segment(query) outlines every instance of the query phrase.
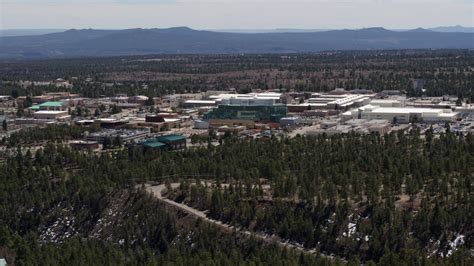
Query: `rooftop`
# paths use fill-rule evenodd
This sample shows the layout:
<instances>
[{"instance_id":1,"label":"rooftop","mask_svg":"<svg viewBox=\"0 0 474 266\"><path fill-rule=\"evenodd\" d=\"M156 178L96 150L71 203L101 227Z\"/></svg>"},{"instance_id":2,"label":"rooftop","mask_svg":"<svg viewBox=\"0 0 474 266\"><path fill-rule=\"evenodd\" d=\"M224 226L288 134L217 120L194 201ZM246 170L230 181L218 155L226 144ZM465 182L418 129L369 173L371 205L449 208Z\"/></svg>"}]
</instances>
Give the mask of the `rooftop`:
<instances>
[{"instance_id":1,"label":"rooftop","mask_svg":"<svg viewBox=\"0 0 474 266\"><path fill-rule=\"evenodd\" d=\"M451 110L445 109L423 108L407 108L399 107L401 108L393 107L377 107L370 110L374 113L434 113L438 114L447 113L452 113ZM371 109L367 109L365 110L369 110Z\"/></svg>"},{"instance_id":2,"label":"rooftop","mask_svg":"<svg viewBox=\"0 0 474 266\"><path fill-rule=\"evenodd\" d=\"M263 93L259 93L239 94L226 94L228 93L216 95L211 95L209 98L212 100L236 99L273 99L278 100L283 95L280 93L265 92Z\"/></svg>"},{"instance_id":3,"label":"rooftop","mask_svg":"<svg viewBox=\"0 0 474 266\"><path fill-rule=\"evenodd\" d=\"M63 111L49 110L41 110L36 112L34 113L36 114L67 114L67 111Z\"/></svg>"},{"instance_id":4,"label":"rooftop","mask_svg":"<svg viewBox=\"0 0 474 266\"><path fill-rule=\"evenodd\" d=\"M49 102L45 102L39 105L41 107L61 107L65 104L63 102L57 101L47 101Z\"/></svg>"},{"instance_id":5,"label":"rooftop","mask_svg":"<svg viewBox=\"0 0 474 266\"><path fill-rule=\"evenodd\" d=\"M163 118L164 122L172 122L170 123L174 122L178 122L181 120L178 118Z\"/></svg>"},{"instance_id":6,"label":"rooftop","mask_svg":"<svg viewBox=\"0 0 474 266\"><path fill-rule=\"evenodd\" d=\"M369 103L373 104L378 103L398 103L401 101L394 99L374 99Z\"/></svg>"},{"instance_id":7,"label":"rooftop","mask_svg":"<svg viewBox=\"0 0 474 266\"><path fill-rule=\"evenodd\" d=\"M185 103L192 104L215 104L215 101L213 100L188 100L186 101L185 102Z\"/></svg>"},{"instance_id":8,"label":"rooftop","mask_svg":"<svg viewBox=\"0 0 474 266\"><path fill-rule=\"evenodd\" d=\"M57 101L48 101L43 103L31 106L29 109L34 110L39 110L41 106L42 107L61 107L65 104L63 102Z\"/></svg>"},{"instance_id":9,"label":"rooftop","mask_svg":"<svg viewBox=\"0 0 474 266\"><path fill-rule=\"evenodd\" d=\"M299 117L282 117L281 120L298 120L302 118Z\"/></svg>"},{"instance_id":10,"label":"rooftop","mask_svg":"<svg viewBox=\"0 0 474 266\"><path fill-rule=\"evenodd\" d=\"M166 146L166 144L161 142L155 141L151 141L147 142L144 142L143 145L144 147L149 148L160 148Z\"/></svg>"},{"instance_id":11,"label":"rooftop","mask_svg":"<svg viewBox=\"0 0 474 266\"><path fill-rule=\"evenodd\" d=\"M156 138L161 142L171 142L185 140L185 137L181 135L166 135Z\"/></svg>"}]
</instances>

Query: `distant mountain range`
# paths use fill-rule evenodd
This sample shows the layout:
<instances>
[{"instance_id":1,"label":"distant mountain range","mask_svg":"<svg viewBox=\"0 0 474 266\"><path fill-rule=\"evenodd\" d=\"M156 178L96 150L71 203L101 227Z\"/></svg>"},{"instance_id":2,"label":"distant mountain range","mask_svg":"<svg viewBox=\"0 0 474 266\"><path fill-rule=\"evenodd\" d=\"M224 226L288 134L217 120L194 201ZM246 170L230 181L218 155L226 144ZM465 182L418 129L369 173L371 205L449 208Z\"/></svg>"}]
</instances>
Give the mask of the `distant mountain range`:
<instances>
[{"instance_id":1,"label":"distant mountain range","mask_svg":"<svg viewBox=\"0 0 474 266\"><path fill-rule=\"evenodd\" d=\"M429 28L429 30L439 32L461 32L470 33L474 33L474 27L465 27L458 25L456 26L444 26L432 28Z\"/></svg>"},{"instance_id":2,"label":"distant mountain range","mask_svg":"<svg viewBox=\"0 0 474 266\"><path fill-rule=\"evenodd\" d=\"M276 33L299 32L318 32L334 30L335 29L309 29L287 28L278 28L274 29L214 29L209 31L223 32L236 33ZM68 29L0 29L0 37L13 36L25 36L38 35L65 31ZM454 26L444 26L429 28L427 30L439 32L463 32L470 33L474 32L474 27L466 27L458 25ZM409 31L412 29L397 29L396 31Z\"/></svg>"},{"instance_id":3,"label":"distant mountain range","mask_svg":"<svg viewBox=\"0 0 474 266\"><path fill-rule=\"evenodd\" d=\"M222 32L245 33L279 33L300 32L317 32L330 31L334 29L309 29L287 28L278 28L276 29L218 29L212 31ZM429 28L423 29L425 28L418 28L414 30L420 30L420 29L437 32L447 32L474 33L474 27L465 27L458 25L456 26L445 26ZM413 29L394 29L393 31L403 32L406 31L413 31Z\"/></svg>"},{"instance_id":4,"label":"distant mountain range","mask_svg":"<svg viewBox=\"0 0 474 266\"><path fill-rule=\"evenodd\" d=\"M0 29L0 37L13 36L25 36L38 35L65 31L66 29Z\"/></svg>"},{"instance_id":5,"label":"distant mountain range","mask_svg":"<svg viewBox=\"0 0 474 266\"><path fill-rule=\"evenodd\" d=\"M93 30L95 29L73 30L30 36L18 36L0 37L0 58L42 58L96 56L134 55L153 54L227 54L250 53L283 53L314 52L332 50L369 50L402 49L474 49L474 32L436 32L431 30L419 29L404 31L393 31L382 28L370 28L355 30L303 31L289 32L251 33L236 33L198 30L194 30L186 27L164 29Z\"/></svg>"}]
</instances>

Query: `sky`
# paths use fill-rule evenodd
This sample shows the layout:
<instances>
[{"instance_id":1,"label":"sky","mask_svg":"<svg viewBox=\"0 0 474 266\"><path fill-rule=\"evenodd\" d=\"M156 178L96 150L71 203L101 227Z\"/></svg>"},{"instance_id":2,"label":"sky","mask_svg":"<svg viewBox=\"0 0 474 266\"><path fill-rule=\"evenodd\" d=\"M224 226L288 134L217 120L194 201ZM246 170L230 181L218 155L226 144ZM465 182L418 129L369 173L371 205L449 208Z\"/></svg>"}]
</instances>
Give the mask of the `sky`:
<instances>
[{"instance_id":1,"label":"sky","mask_svg":"<svg viewBox=\"0 0 474 266\"><path fill-rule=\"evenodd\" d=\"M474 0L0 0L0 29L37 29L52 28L56 29L85 28L117 29L132 28L164 28L180 26L186 26L196 29L264 29L287 28L310 29L329 29L379 27L394 29L407 29L411 28L461 25L474 27Z\"/></svg>"}]
</instances>

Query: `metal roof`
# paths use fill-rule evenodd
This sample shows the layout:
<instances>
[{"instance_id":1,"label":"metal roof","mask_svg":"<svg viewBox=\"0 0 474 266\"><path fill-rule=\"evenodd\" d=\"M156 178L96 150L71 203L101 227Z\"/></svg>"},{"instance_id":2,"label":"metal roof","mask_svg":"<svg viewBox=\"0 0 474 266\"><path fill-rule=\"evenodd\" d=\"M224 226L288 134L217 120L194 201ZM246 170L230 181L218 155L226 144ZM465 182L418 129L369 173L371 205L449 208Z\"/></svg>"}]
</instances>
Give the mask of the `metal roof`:
<instances>
[{"instance_id":1,"label":"metal roof","mask_svg":"<svg viewBox=\"0 0 474 266\"><path fill-rule=\"evenodd\" d=\"M68 114L68 112L66 111L46 110L40 110L34 113L37 114Z\"/></svg>"},{"instance_id":2,"label":"metal roof","mask_svg":"<svg viewBox=\"0 0 474 266\"><path fill-rule=\"evenodd\" d=\"M143 146L147 148L160 148L166 146L166 144L161 142L156 141L150 142L152 141L143 143Z\"/></svg>"},{"instance_id":3,"label":"metal roof","mask_svg":"<svg viewBox=\"0 0 474 266\"><path fill-rule=\"evenodd\" d=\"M158 141L168 143L166 142L171 142L185 140L185 137L181 135L164 135L166 136L162 136L158 137Z\"/></svg>"},{"instance_id":4,"label":"metal roof","mask_svg":"<svg viewBox=\"0 0 474 266\"><path fill-rule=\"evenodd\" d=\"M41 107L61 107L63 106L63 102L57 101L47 101L49 102L45 102L39 105Z\"/></svg>"}]
</instances>

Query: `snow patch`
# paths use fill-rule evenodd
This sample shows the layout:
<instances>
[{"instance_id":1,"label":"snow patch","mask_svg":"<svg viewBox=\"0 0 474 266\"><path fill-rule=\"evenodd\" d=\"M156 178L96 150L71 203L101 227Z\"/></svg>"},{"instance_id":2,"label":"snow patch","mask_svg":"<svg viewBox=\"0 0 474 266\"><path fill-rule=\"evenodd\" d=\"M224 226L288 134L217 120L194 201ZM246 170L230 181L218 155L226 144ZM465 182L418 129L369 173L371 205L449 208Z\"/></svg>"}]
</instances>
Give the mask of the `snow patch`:
<instances>
[{"instance_id":1,"label":"snow patch","mask_svg":"<svg viewBox=\"0 0 474 266\"><path fill-rule=\"evenodd\" d=\"M465 236L463 235L458 235L453 241L449 241L448 246L449 244L450 249L448 251L446 255L448 257L452 255L457 249L460 246L464 244L465 240L464 241Z\"/></svg>"},{"instance_id":2,"label":"snow patch","mask_svg":"<svg viewBox=\"0 0 474 266\"><path fill-rule=\"evenodd\" d=\"M347 227L347 231L343 232L343 236L346 237L351 237L356 231L356 224L351 222L349 222Z\"/></svg>"}]
</instances>

